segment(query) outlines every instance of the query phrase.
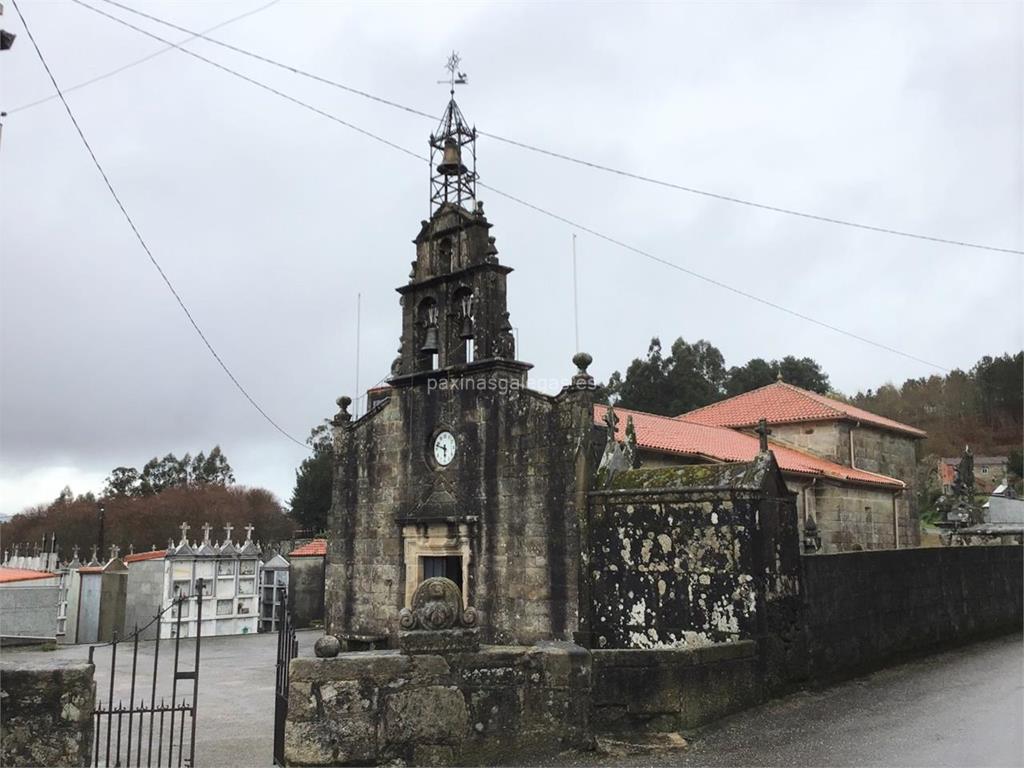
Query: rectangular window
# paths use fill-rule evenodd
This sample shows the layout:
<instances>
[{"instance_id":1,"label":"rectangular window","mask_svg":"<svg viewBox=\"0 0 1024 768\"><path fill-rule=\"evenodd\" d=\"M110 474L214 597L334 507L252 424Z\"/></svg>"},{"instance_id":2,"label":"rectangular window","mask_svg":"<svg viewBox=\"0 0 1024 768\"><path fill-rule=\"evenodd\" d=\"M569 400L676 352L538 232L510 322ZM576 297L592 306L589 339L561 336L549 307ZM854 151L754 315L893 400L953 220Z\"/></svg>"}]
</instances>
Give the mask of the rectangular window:
<instances>
[{"instance_id":1,"label":"rectangular window","mask_svg":"<svg viewBox=\"0 0 1024 768\"><path fill-rule=\"evenodd\" d=\"M232 609L233 601L229 599L225 600L219 599L216 606L216 614L219 616L231 615Z\"/></svg>"},{"instance_id":2,"label":"rectangular window","mask_svg":"<svg viewBox=\"0 0 1024 768\"><path fill-rule=\"evenodd\" d=\"M435 577L444 577L450 579L462 590L462 556L422 556L423 572L424 579Z\"/></svg>"}]
</instances>

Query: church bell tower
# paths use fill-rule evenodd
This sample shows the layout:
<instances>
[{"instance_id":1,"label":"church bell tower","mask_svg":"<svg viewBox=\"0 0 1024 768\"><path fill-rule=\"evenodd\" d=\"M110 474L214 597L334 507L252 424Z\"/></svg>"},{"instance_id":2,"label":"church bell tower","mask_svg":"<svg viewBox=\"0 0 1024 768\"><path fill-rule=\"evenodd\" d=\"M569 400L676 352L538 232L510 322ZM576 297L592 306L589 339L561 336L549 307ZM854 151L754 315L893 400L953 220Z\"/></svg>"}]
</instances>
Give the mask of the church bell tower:
<instances>
[{"instance_id":1,"label":"church bell tower","mask_svg":"<svg viewBox=\"0 0 1024 768\"><path fill-rule=\"evenodd\" d=\"M414 242L417 254L407 283L399 288L403 318L399 355L392 365L391 385L400 387L438 376L450 378L471 374L514 376L525 382L525 372L532 366L515 360L515 341L506 301L506 277L512 270L498 262L498 252L481 202L476 199L476 130L468 125L454 97L455 86L465 82L465 75L458 72L458 58L449 59L451 78L450 99L437 130L430 137L430 219L423 221Z\"/></svg>"}]
</instances>

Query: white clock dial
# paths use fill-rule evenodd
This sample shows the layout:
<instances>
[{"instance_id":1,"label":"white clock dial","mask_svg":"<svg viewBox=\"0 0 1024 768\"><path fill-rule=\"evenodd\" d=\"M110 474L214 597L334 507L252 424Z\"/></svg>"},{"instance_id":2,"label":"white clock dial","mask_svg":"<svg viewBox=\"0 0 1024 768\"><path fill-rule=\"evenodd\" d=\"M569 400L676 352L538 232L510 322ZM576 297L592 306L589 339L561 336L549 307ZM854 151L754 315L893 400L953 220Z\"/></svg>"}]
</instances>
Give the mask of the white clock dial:
<instances>
[{"instance_id":1,"label":"white clock dial","mask_svg":"<svg viewBox=\"0 0 1024 768\"><path fill-rule=\"evenodd\" d=\"M433 448L435 461L441 466L447 466L454 459L456 451L456 441L454 436L451 432L443 431L436 436Z\"/></svg>"}]
</instances>

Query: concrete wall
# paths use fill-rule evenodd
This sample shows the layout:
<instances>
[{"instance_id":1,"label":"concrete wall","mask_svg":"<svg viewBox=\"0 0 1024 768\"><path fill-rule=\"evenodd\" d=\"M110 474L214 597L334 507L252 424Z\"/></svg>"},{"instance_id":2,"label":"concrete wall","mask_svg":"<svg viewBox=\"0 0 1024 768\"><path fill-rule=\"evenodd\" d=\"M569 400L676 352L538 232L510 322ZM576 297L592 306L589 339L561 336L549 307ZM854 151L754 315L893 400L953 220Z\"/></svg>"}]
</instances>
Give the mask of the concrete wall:
<instances>
[{"instance_id":1,"label":"concrete wall","mask_svg":"<svg viewBox=\"0 0 1024 768\"><path fill-rule=\"evenodd\" d=\"M969 546L805 556L803 562L810 675L823 679L878 667L903 656L998 633L1020 630L1022 622L1022 549L1018 546Z\"/></svg>"},{"instance_id":2,"label":"concrete wall","mask_svg":"<svg viewBox=\"0 0 1024 768\"><path fill-rule=\"evenodd\" d=\"M88 663L54 660L42 662L10 661L0 661L0 684L2 703L0 707L0 766L86 766L90 764L95 696L93 677L94 667Z\"/></svg>"},{"instance_id":3,"label":"concrete wall","mask_svg":"<svg viewBox=\"0 0 1024 768\"><path fill-rule=\"evenodd\" d=\"M99 632L98 641L105 642L112 640L115 632L121 634L124 628L127 593L128 574L126 570L105 572L101 576L99 619Z\"/></svg>"},{"instance_id":4,"label":"concrete wall","mask_svg":"<svg viewBox=\"0 0 1024 768\"><path fill-rule=\"evenodd\" d=\"M727 715L758 703L764 697L756 643L751 640L690 649L650 650L593 650L593 724L595 731L627 734L639 731L670 732L694 729Z\"/></svg>"},{"instance_id":5,"label":"concrete wall","mask_svg":"<svg viewBox=\"0 0 1024 768\"><path fill-rule=\"evenodd\" d=\"M157 638L158 626L156 622L150 623L163 606L165 582L165 562L162 558L128 563L128 571L122 636L132 632L136 626L144 627L139 639L150 640Z\"/></svg>"},{"instance_id":6,"label":"concrete wall","mask_svg":"<svg viewBox=\"0 0 1024 768\"><path fill-rule=\"evenodd\" d=\"M479 652L448 655L406 655L393 650L347 653L331 659L298 659L291 661L288 717L285 734L285 758L288 765L370 765L401 761L415 765L446 764L462 765L507 764L514 760L550 756L574 747L589 747L592 743L590 723L590 653L569 643L542 643L532 647L487 647Z\"/></svg>"},{"instance_id":7,"label":"concrete wall","mask_svg":"<svg viewBox=\"0 0 1024 768\"><path fill-rule=\"evenodd\" d=\"M586 452L592 429L591 393L577 389L556 398L530 391L501 371L492 374L503 388L453 388L451 381L432 389L424 383L395 390L381 409L335 431L336 466L327 572L327 627L335 635L395 635L398 613L407 601L409 565L405 538L434 522L450 527L453 554L468 552L466 583L459 585L467 602L478 609L484 642L529 644L544 639L570 639L577 626L578 545L576 493L578 457ZM457 452L451 464L440 468L432 458L433 437L444 427L456 436Z\"/></svg>"},{"instance_id":8,"label":"concrete wall","mask_svg":"<svg viewBox=\"0 0 1024 768\"><path fill-rule=\"evenodd\" d=\"M0 585L0 633L6 646L14 638L41 638L56 639L59 592L59 577L51 579L39 579L34 581L9 583Z\"/></svg>"},{"instance_id":9,"label":"concrete wall","mask_svg":"<svg viewBox=\"0 0 1024 768\"><path fill-rule=\"evenodd\" d=\"M288 592L289 608L291 612L293 625L298 628L310 627L314 622L322 622L324 618L325 574L325 558L320 556L312 557L293 557L290 562Z\"/></svg>"}]
</instances>

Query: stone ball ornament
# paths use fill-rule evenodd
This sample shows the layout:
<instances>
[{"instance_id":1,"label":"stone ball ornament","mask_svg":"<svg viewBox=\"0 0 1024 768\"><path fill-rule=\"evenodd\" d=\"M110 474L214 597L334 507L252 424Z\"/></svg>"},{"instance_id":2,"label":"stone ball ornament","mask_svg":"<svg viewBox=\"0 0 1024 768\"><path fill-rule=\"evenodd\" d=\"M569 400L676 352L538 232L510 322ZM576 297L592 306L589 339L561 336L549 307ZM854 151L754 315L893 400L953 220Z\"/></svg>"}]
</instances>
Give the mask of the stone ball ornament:
<instances>
[{"instance_id":1,"label":"stone ball ornament","mask_svg":"<svg viewBox=\"0 0 1024 768\"><path fill-rule=\"evenodd\" d=\"M443 577L433 577L427 579L418 586L412 597L411 608L406 608L401 611L399 617L399 628L404 631L436 631L476 627L477 621L477 612L473 607L464 608L460 588L452 581Z\"/></svg>"},{"instance_id":2,"label":"stone ball ornament","mask_svg":"<svg viewBox=\"0 0 1024 768\"><path fill-rule=\"evenodd\" d=\"M319 658L332 658L337 656L341 650L341 644L339 639L332 635L324 635L317 640L314 645L314 653Z\"/></svg>"}]
</instances>

